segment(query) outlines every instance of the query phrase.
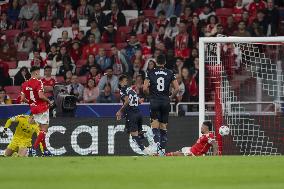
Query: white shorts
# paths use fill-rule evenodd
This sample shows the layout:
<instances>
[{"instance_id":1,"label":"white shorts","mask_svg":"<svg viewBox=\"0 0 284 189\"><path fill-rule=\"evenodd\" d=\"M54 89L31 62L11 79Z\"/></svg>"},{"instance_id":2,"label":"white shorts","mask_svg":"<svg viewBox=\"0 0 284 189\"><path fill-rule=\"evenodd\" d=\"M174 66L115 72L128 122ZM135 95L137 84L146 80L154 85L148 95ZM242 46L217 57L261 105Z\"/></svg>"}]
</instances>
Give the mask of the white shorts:
<instances>
[{"instance_id":1,"label":"white shorts","mask_svg":"<svg viewBox=\"0 0 284 189\"><path fill-rule=\"evenodd\" d=\"M185 156L194 156L194 155L191 151L191 147L183 147L181 150L181 151L184 155Z\"/></svg>"},{"instance_id":2,"label":"white shorts","mask_svg":"<svg viewBox=\"0 0 284 189\"><path fill-rule=\"evenodd\" d=\"M45 125L49 124L49 110L48 110L44 112L39 114L34 114L33 117L34 115L34 120L39 124L45 124Z\"/></svg>"}]
</instances>

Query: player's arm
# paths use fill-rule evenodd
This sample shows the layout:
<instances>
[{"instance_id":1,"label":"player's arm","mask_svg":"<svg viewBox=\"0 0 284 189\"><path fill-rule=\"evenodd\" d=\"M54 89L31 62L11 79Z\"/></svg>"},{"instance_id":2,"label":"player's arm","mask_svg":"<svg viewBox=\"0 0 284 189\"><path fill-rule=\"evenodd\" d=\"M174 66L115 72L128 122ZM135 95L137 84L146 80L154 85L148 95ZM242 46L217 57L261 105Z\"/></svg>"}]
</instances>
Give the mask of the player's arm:
<instances>
[{"instance_id":1,"label":"player's arm","mask_svg":"<svg viewBox=\"0 0 284 189\"><path fill-rule=\"evenodd\" d=\"M18 116L16 116L9 118L6 122L3 130L0 134L0 138L1 136L2 138L6 136L7 129L10 127L13 122L19 122Z\"/></svg>"},{"instance_id":2,"label":"player's arm","mask_svg":"<svg viewBox=\"0 0 284 189\"><path fill-rule=\"evenodd\" d=\"M52 104L52 102L45 96L43 91L41 89L38 93L40 99L45 101L49 103L51 106Z\"/></svg>"},{"instance_id":3,"label":"player's arm","mask_svg":"<svg viewBox=\"0 0 284 189\"><path fill-rule=\"evenodd\" d=\"M118 111L116 114L117 120L120 120L122 115L122 113L127 106L128 106L129 102L129 98L130 97L126 96L122 99L124 99L124 102L122 106Z\"/></svg>"},{"instance_id":4,"label":"player's arm","mask_svg":"<svg viewBox=\"0 0 284 189\"><path fill-rule=\"evenodd\" d=\"M176 96L179 92L179 85L177 80L175 78L172 82L173 87L174 89L170 98L172 99L176 97Z\"/></svg>"},{"instance_id":5,"label":"player's arm","mask_svg":"<svg viewBox=\"0 0 284 189\"><path fill-rule=\"evenodd\" d=\"M150 83L149 79L145 78L147 79L144 80L143 89L144 94L148 95L149 93L149 89Z\"/></svg>"},{"instance_id":6,"label":"player's arm","mask_svg":"<svg viewBox=\"0 0 284 189\"><path fill-rule=\"evenodd\" d=\"M28 102L24 93L22 91L21 93L20 100L21 104L23 102L24 103L28 103Z\"/></svg>"},{"instance_id":7,"label":"player's arm","mask_svg":"<svg viewBox=\"0 0 284 189\"><path fill-rule=\"evenodd\" d=\"M214 140L212 140L211 143L213 150L213 156L217 156L218 154L218 146L216 141Z\"/></svg>"}]
</instances>

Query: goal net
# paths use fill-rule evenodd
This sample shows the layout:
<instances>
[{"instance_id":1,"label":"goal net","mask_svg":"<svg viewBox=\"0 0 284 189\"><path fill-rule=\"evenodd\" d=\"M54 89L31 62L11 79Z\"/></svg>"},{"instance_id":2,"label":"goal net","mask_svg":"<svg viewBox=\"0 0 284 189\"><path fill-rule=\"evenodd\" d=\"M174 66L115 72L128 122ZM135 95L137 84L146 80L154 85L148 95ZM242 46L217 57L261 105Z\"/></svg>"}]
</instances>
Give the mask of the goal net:
<instances>
[{"instance_id":1,"label":"goal net","mask_svg":"<svg viewBox=\"0 0 284 189\"><path fill-rule=\"evenodd\" d=\"M235 154L248 155L277 155L284 154L284 124L283 114L284 80L284 73L282 73L284 56L284 37L258 38L220 37L215 38L201 38L199 46L199 56L200 60L199 69L199 125L205 120L211 120L214 124L214 129L219 148L220 154L224 154L231 155ZM218 131L221 125L227 125L230 129L230 135L221 137Z\"/></svg>"}]
</instances>

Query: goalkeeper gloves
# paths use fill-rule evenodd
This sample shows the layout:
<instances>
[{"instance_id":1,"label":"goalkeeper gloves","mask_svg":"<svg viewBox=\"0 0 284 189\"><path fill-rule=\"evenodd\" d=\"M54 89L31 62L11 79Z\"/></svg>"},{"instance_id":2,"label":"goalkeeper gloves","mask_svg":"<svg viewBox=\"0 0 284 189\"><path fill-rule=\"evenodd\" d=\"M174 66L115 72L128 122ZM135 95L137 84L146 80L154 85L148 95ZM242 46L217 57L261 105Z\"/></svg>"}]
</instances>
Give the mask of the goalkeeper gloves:
<instances>
[{"instance_id":1,"label":"goalkeeper gloves","mask_svg":"<svg viewBox=\"0 0 284 189\"><path fill-rule=\"evenodd\" d=\"M8 136L9 135L5 132L7 132L7 128L4 128L2 132L0 132L0 137L3 138L7 138Z\"/></svg>"}]
</instances>

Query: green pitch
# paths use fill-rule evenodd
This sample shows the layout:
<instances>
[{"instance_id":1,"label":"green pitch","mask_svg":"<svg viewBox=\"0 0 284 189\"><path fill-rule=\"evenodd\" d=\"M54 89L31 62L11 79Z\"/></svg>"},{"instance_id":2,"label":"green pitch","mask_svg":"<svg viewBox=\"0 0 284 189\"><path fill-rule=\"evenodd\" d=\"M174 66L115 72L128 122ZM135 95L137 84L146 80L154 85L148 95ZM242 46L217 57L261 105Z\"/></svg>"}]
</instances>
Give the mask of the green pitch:
<instances>
[{"instance_id":1,"label":"green pitch","mask_svg":"<svg viewBox=\"0 0 284 189\"><path fill-rule=\"evenodd\" d=\"M284 189L284 157L279 156L277 157L226 157L202 157L198 158L180 157L65 157L43 158L0 158L0 189L34 189L53 189L57 188L62 189L158 189L241 189Z\"/></svg>"}]
</instances>

